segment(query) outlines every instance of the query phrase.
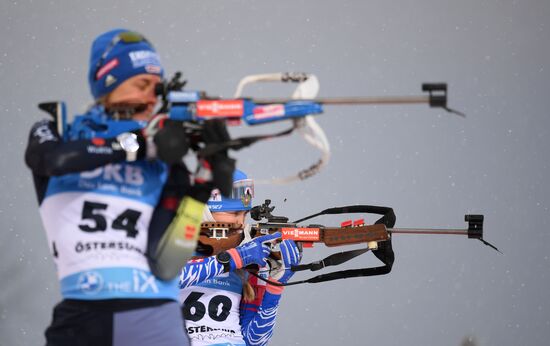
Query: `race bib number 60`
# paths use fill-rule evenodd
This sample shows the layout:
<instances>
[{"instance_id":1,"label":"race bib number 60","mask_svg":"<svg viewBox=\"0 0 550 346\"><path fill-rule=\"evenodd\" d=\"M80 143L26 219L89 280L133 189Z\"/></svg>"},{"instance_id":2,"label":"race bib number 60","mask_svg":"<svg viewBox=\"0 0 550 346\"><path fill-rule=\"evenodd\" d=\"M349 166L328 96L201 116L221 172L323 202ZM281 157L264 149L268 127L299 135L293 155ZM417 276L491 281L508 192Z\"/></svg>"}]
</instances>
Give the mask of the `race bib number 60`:
<instances>
[{"instance_id":1,"label":"race bib number 60","mask_svg":"<svg viewBox=\"0 0 550 346\"><path fill-rule=\"evenodd\" d=\"M196 292L194 291L189 294L183 305L184 319L196 322L200 320L208 313L208 316L213 320L217 322L221 322L226 320L230 313L232 305L231 299L223 295L216 295L211 298L207 304L208 308L204 303L198 300L205 294L202 292Z\"/></svg>"}]
</instances>

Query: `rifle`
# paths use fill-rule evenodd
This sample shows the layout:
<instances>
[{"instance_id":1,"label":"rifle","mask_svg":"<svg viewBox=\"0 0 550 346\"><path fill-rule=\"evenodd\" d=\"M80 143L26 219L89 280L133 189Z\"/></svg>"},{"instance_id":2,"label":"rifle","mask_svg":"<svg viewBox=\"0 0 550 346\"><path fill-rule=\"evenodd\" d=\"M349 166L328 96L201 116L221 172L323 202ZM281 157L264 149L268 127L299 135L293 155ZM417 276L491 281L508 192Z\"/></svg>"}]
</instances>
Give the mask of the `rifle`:
<instances>
[{"instance_id":1,"label":"rifle","mask_svg":"<svg viewBox=\"0 0 550 346\"><path fill-rule=\"evenodd\" d=\"M359 205L329 208L317 213L302 218L292 222L288 222L289 218L282 216L275 216L271 214L275 207L271 206L271 200L266 200L262 205L253 207L251 211L251 216L255 221L268 220L251 225L251 236L256 237L281 231L282 239L291 239L297 242L303 247L312 247L314 243L322 243L329 247L366 244L365 248L336 253L321 260L310 263L293 266L289 269L296 272L306 270L315 271L328 267L342 264L370 250L385 266L340 271L319 275L309 279L291 282L285 284L269 281L271 284L284 286L305 283L315 283L347 278L389 274L392 268L394 257L391 240L393 234L417 234L462 235L472 239L478 239L484 244L500 252L496 247L483 239L483 227L484 215L472 214L465 215L465 220L468 224L467 228L461 229L426 228L394 228L396 217L392 208L379 206ZM372 225L367 225L363 219L345 221L338 227L327 227L319 224L301 225L299 223L321 215L338 214L349 214L351 213L374 214L383 215ZM202 223L201 232L217 236L222 238L231 231L242 228L242 225L212 222ZM273 258L279 259L277 255L272 253ZM272 251L277 251L277 247L273 247Z\"/></svg>"},{"instance_id":2,"label":"rifle","mask_svg":"<svg viewBox=\"0 0 550 346\"><path fill-rule=\"evenodd\" d=\"M205 91L193 91L183 90L188 80L181 80L182 72L177 72L170 80L158 84L155 89L156 94L161 97L163 103L158 113L163 114L167 113L172 120L181 121L191 141L191 148L203 157L228 149L239 150L260 141L288 135L298 130L307 142L320 150L322 154L320 159L306 168L291 176L266 180L256 180L257 183L276 183L281 184L305 179L319 172L330 160L330 145L323 130L311 116L324 113L324 106L337 105L380 105L427 104L431 107L442 108L448 112L464 117L462 113L447 107L447 83L424 83L421 90L428 95L408 96L354 97L316 98L319 88L319 81L315 75L303 73L280 73L253 75L243 78L239 83L233 98L225 99L209 96ZM131 120L114 120L106 118L103 111L75 116L71 125L67 120L65 102L46 102L39 104L39 108L53 117L60 135L66 140L73 138L112 137L119 133L142 128L144 123ZM212 119L224 119L230 126L245 123L252 126L288 120L292 122L292 126L284 131L270 134L241 137L226 142L205 145L202 140L201 132L204 121ZM245 85L260 82L277 82L298 84L291 98L254 98L242 96ZM108 110L129 117L135 112L142 111L143 104L132 105L126 104Z\"/></svg>"},{"instance_id":3,"label":"rifle","mask_svg":"<svg viewBox=\"0 0 550 346\"><path fill-rule=\"evenodd\" d=\"M311 115L324 113L324 106L337 105L372 105L427 104L431 107L442 108L448 112L464 117L462 113L447 107L447 83L424 83L421 90L428 95L410 96L351 97L316 98L319 88L319 81L315 75L304 73L279 73L252 75L243 78L239 83L233 98L225 99L208 96L204 91L182 91L187 82L181 79L182 74L178 71L168 83L158 85L157 94L162 96L163 104L161 111L169 113L171 119L180 120L190 125L191 137L200 138L200 122L211 119L225 119L229 125L238 125L243 123L253 126L288 120L292 122L292 127L280 132L263 135L249 136L234 139L225 143L205 146L196 145L195 150L201 155L207 156L218 151L230 149L239 150L259 141L289 135L297 129L309 144L320 150L322 155L319 160L294 175L266 180L256 180L257 183L273 183L282 184L305 179L319 172L330 160L330 145L323 130L315 121ZM254 98L243 96L244 87L251 83L276 82L298 84L291 98Z\"/></svg>"}]
</instances>

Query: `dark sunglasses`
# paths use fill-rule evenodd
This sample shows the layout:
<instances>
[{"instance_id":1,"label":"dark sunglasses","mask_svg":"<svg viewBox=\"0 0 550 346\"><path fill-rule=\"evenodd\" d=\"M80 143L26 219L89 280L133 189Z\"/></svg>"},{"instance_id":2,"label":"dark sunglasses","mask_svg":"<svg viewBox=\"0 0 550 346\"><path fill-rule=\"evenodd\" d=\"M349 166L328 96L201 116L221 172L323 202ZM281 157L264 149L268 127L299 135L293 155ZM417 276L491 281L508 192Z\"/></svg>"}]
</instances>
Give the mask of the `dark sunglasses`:
<instances>
[{"instance_id":1,"label":"dark sunglasses","mask_svg":"<svg viewBox=\"0 0 550 346\"><path fill-rule=\"evenodd\" d=\"M118 34L114 37L101 56L99 60L96 65L96 69L94 77L97 81L97 75L100 69L103 65L107 56L118 43L121 42L128 44L134 43L145 42L152 46L152 44L142 35L136 32L129 31L125 31Z\"/></svg>"}]
</instances>

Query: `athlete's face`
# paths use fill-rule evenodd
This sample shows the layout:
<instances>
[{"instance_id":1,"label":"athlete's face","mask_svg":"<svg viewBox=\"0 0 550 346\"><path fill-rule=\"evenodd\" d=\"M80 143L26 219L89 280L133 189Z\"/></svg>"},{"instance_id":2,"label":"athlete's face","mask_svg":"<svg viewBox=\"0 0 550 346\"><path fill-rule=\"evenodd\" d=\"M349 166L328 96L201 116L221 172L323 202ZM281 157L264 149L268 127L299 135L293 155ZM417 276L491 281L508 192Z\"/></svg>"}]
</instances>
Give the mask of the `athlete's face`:
<instances>
[{"instance_id":1,"label":"athlete's face","mask_svg":"<svg viewBox=\"0 0 550 346\"><path fill-rule=\"evenodd\" d=\"M208 238L208 236L200 235L199 242L208 246L212 247L212 252L208 255L217 255L219 252L224 251L237 246L241 243L242 239L242 230L237 233L229 234L227 238L218 239ZM236 212L213 212L212 215L216 222L233 223L243 225L245 220L246 215L246 211L238 211Z\"/></svg>"},{"instance_id":2,"label":"athlete's face","mask_svg":"<svg viewBox=\"0 0 550 346\"><path fill-rule=\"evenodd\" d=\"M246 211L237 211L233 212L213 212L212 215L216 222L235 223L243 225L246 217Z\"/></svg>"},{"instance_id":3,"label":"athlete's face","mask_svg":"<svg viewBox=\"0 0 550 346\"><path fill-rule=\"evenodd\" d=\"M148 120L152 117L154 109L157 103L157 97L155 93L155 85L161 81L160 76L149 74L141 74L130 78L122 83L113 91L109 94L105 102L105 107L109 108L110 105L117 104L127 104L131 105L142 104L146 106L145 110L132 116L133 120Z\"/></svg>"}]
</instances>

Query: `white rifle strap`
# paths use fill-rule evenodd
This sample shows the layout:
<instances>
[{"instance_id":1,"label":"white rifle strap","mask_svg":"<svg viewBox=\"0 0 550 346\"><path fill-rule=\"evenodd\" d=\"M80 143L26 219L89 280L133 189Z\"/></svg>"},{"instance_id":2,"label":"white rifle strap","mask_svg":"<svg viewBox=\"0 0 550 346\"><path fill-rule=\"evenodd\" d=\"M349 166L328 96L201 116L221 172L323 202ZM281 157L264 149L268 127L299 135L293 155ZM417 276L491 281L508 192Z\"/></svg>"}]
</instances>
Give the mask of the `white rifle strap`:
<instances>
[{"instance_id":1,"label":"white rifle strap","mask_svg":"<svg viewBox=\"0 0 550 346\"><path fill-rule=\"evenodd\" d=\"M293 175L279 178L265 179L255 179L255 184L286 184L308 178L319 172L328 162L330 158L330 145L324 132L312 116L304 116L306 117L294 120L294 126L301 134L307 142L321 151L321 157L317 162ZM299 83L292 96L292 99L312 99L317 96L319 89L319 82L316 76L312 74L298 73L271 73L265 74L252 75L242 78L238 85L234 97L237 98L242 97L243 88L248 84L260 82L295 82Z\"/></svg>"}]
</instances>

